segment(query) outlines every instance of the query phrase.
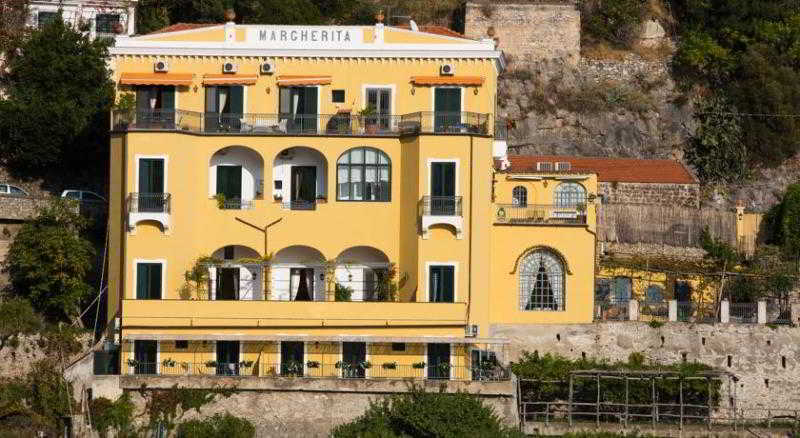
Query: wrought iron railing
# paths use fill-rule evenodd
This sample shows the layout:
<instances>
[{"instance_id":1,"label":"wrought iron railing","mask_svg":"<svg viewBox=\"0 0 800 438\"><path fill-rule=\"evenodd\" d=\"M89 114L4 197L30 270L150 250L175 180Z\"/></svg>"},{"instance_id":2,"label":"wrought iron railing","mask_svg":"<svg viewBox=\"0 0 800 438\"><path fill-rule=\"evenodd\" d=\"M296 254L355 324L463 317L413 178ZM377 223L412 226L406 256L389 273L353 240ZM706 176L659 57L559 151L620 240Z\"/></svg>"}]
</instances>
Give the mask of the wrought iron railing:
<instances>
[{"instance_id":1,"label":"wrought iron railing","mask_svg":"<svg viewBox=\"0 0 800 438\"><path fill-rule=\"evenodd\" d=\"M320 361L316 360L276 362L270 361L251 361L235 363L229 363L213 361L201 362L180 362L168 359L160 363L129 361L125 374L152 376L218 376L222 377L243 376L270 378L289 377L360 379L402 379L431 380L482 381L504 381L510 379L510 370L496 362L486 362L469 365L453 365L449 363L429 364L424 361L403 364L389 356L387 360L382 362L358 361Z\"/></svg>"},{"instance_id":2,"label":"wrought iron railing","mask_svg":"<svg viewBox=\"0 0 800 438\"><path fill-rule=\"evenodd\" d=\"M766 322L772 324L791 324L791 307L788 302L771 300L773 301L767 301L766 312Z\"/></svg>"},{"instance_id":3,"label":"wrought iron railing","mask_svg":"<svg viewBox=\"0 0 800 438\"><path fill-rule=\"evenodd\" d=\"M586 204L579 204L567 206L551 205L535 205L497 204L495 211L495 223L508 224L535 225L585 225L587 222L587 208Z\"/></svg>"},{"instance_id":4,"label":"wrought iron railing","mask_svg":"<svg viewBox=\"0 0 800 438\"><path fill-rule=\"evenodd\" d=\"M508 140L509 122L503 119L499 119L495 120L494 127L494 140Z\"/></svg>"},{"instance_id":5,"label":"wrought iron railing","mask_svg":"<svg viewBox=\"0 0 800 438\"><path fill-rule=\"evenodd\" d=\"M283 202L283 209L290 210L316 210L316 201L314 200L309 201L305 200L296 200L294 201L289 201Z\"/></svg>"},{"instance_id":6,"label":"wrought iron railing","mask_svg":"<svg viewBox=\"0 0 800 438\"><path fill-rule=\"evenodd\" d=\"M147 130L182 131L216 134L243 135L267 135L378 136L416 135L422 133L445 134L466 134L489 135L491 131L489 114L469 112L419 112L402 115L361 115L345 113L331 114L231 113L201 112L181 110L138 110L126 112L112 111L112 130L121 131Z\"/></svg>"},{"instance_id":7,"label":"wrought iron railing","mask_svg":"<svg viewBox=\"0 0 800 438\"><path fill-rule=\"evenodd\" d=\"M421 214L425 216L462 216L462 196L423 196L421 203Z\"/></svg>"},{"instance_id":8,"label":"wrought iron railing","mask_svg":"<svg viewBox=\"0 0 800 438\"><path fill-rule=\"evenodd\" d=\"M245 210L253 208L253 200L247 200L234 198L232 199L226 199L219 204L220 209L227 210Z\"/></svg>"},{"instance_id":9,"label":"wrought iron railing","mask_svg":"<svg viewBox=\"0 0 800 438\"><path fill-rule=\"evenodd\" d=\"M171 194L167 193L130 193L128 199L128 211L132 213L170 213Z\"/></svg>"},{"instance_id":10,"label":"wrought iron railing","mask_svg":"<svg viewBox=\"0 0 800 438\"><path fill-rule=\"evenodd\" d=\"M648 322L651 321L667 321L669 318L669 302L664 300L654 301L643 300L639 302L639 320Z\"/></svg>"},{"instance_id":11,"label":"wrought iron railing","mask_svg":"<svg viewBox=\"0 0 800 438\"><path fill-rule=\"evenodd\" d=\"M732 323L758 323L758 303L752 302L754 303L729 303L729 321Z\"/></svg>"}]
</instances>

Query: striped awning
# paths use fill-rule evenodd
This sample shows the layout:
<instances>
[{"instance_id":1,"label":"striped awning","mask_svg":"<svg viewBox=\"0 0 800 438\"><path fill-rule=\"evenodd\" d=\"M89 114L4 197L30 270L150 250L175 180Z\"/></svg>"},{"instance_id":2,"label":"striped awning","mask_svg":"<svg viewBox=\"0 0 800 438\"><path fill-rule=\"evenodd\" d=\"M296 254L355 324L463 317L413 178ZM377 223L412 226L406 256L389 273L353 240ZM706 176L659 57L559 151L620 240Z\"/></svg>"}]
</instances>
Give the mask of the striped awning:
<instances>
[{"instance_id":1,"label":"striped awning","mask_svg":"<svg viewBox=\"0 0 800 438\"><path fill-rule=\"evenodd\" d=\"M205 74L203 77L203 85L254 85L259 77L254 74Z\"/></svg>"},{"instance_id":2,"label":"striped awning","mask_svg":"<svg viewBox=\"0 0 800 438\"><path fill-rule=\"evenodd\" d=\"M119 81L121 85L166 85L187 86L191 85L194 77L193 73L122 73Z\"/></svg>"},{"instance_id":3,"label":"striped awning","mask_svg":"<svg viewBox=\"0 0 800 438\"><path fill-rule=\"evenodd\" d=\"M293 86L316 85L326 85L331 83L331 76L309 75L280 75L277 79L277 84L280 86Z\"/></svg>"},{"instance_id":4,"label":"striped awning","mask_svg":"<svg viewBox=\"0 0 800 438\"><path fill-rule=\"evenodd\" d=\"M428 86L435 85L456 85L475 86L479 86L483 84L485 79L479 76L413 76L410 81L416 85Z\"/></svg>"}]
</instances>

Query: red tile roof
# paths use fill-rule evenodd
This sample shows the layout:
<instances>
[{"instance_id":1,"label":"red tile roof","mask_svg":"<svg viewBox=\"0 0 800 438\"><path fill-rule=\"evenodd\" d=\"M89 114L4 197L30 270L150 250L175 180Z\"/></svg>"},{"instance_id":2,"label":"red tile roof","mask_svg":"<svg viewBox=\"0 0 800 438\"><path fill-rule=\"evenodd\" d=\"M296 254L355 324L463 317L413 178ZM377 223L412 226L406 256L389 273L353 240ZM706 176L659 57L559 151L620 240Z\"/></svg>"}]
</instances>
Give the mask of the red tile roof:
<instances>
[{"instance_id":1,"label":"red tile roof","mask_svg":"<svg viewBox=\"0 0 800 438\"><path fill-rule=\"evenodd\" d=\"M536 172L537 162L570 162L571 173L580 172L596 173L600 182L656 183L673 184L699 184L685 167L678 161L661 159L657 160L620 158L580 157L544 155L538 156L509 155L508 159L512 165L504 172Z\"/></svg>"},{"instance_id":2,"label":"red tile roof","mask_svg":"<svg viewBox=\"0 0 800 438\"><path fill-rule=\"evenodd\" d=\"M464 35L460 33L443 26L433 25L422 25L418 26L419 32L422 32L446 36L458 38L467 39ZM410 25L398 25L393 27L399 28L401 29L410 30Z\"/></svg>"},{"instance_id":3,"label":"red tile roof","mask_svg":"<svg viewBox=\"0 0 800 438\"><path fill-rule=\"evenodd\" d=\"M216 26L220 25L220 23L176 23L171 25L154 31L147 34L155 34L171 32L183 31L190 30L207 27Z\"/></svg>"}]
</instances>

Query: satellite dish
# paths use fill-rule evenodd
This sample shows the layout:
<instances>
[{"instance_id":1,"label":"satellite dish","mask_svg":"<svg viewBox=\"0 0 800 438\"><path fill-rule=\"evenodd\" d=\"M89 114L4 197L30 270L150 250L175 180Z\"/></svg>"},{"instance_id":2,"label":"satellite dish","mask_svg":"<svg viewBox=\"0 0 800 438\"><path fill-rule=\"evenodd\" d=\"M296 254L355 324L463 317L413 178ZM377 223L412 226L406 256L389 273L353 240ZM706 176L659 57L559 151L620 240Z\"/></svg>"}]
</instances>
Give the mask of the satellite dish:
<instances>
[{"instance_id":1,"label":"satellite dish","mask_svg":"<svg viewBox=\"0 0 800 438\"><path fill-rule=\"evenodd\" d=\"M410 29L415 32L418 32L419 30L418 26L414 20L409 20Z\"/></svg>"}]
</instances>

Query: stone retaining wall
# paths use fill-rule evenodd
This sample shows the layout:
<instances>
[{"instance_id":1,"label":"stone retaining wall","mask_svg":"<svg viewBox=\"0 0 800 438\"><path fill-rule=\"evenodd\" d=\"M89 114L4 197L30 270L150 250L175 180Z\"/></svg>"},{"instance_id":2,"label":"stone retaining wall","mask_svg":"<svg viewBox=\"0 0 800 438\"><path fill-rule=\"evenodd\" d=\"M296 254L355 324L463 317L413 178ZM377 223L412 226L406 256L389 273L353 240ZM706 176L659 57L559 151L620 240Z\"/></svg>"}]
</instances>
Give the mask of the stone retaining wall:
<instances>
[{"instance_id":1,"label":"stone retaining wall","mask_svg":"<svg viewBox=\"0 0 800 438\"><path fill-rule=\"evenodd\" d=\"M665 205L700 208L700 186L696 184L665 184L643 183L621 183L599 182L598 187L598 193L603 196L605 203L614 204L632 204Z\"/></svg>"}]
</instances>

